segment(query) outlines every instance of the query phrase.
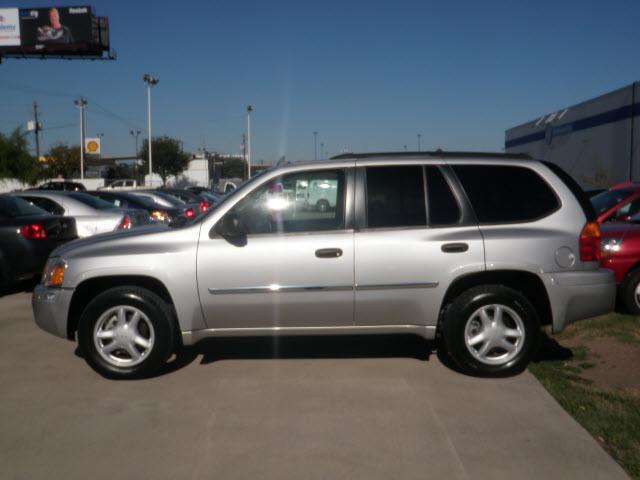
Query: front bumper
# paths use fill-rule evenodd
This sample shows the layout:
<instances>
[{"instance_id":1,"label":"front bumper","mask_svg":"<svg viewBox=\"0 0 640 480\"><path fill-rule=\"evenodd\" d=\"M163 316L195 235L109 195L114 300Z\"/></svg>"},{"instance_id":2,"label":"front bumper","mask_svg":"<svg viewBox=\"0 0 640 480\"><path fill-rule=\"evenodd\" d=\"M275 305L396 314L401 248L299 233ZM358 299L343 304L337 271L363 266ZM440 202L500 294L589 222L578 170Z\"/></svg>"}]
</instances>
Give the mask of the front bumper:
<instances>
[{"instance_id":1,"label":"front bumper","mask_svg":"<svg viewBox=\"0 0 640 480\"><path fill-rule=\"evenodd\" d=\"M36 323L41 329L60 337L67 338L67 326L69 309L74 290L62 288L47 288L40 284L35 287L32 299L32 305L34 316Z\"/></svg>"},{"instance_id":2,"label":"front bumper","mask_svg":"<svg viewBox=\"0 0 640 480\"><path fill-rule=\"evenodd\" d=\"M553 318L553 332L560 332L569 324L576 321L601 315L611 312L615 308L616 288L613 271L601 268L596 270L551 273L542 275L549 297Z\"/></svg>"}]
</instances>

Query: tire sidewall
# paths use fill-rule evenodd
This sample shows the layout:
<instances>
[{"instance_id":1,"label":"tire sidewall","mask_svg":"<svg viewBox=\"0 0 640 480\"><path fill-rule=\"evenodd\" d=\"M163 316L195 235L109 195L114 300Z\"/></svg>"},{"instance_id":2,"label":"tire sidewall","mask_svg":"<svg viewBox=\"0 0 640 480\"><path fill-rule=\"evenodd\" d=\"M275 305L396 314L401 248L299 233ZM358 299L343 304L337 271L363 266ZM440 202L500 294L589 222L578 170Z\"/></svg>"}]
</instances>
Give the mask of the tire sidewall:
<instances>
[{"instance_id":1,"label":"tire sidewall","mask_svg":"<svg viewBox=\"0 0 640 480\"><path fill-rule=\"evenodd\" d=\"M537 313L528 300L518 292L502 286L486 286L472 289L457 298L446 312L444 331L444 339L448 352L465 372L480 376L504 376L516 374L524 370L538 347L540 332L540 328ZM466 324L472 314L480 308L490 304L501 304L512 308L520 317L524 325L525 335L523 347L517 355L507 363L500 365L487 365L476 359L467 348L464 337Z\"/></svg>"},{"instance_id":2,"label":"tire sidewall","mask_svg":"<svg viewBox=\"0 0 640 480\"><path fill-rule=\"evenodd\" d=\"M640 270L637 270L629 275L624 281L620 289L621 291L622 302L627 313L635 315L640 315L640 309L635 300L635 290L640 282Z\"/></svg>"},{"instance_id":3,"label":"tire sidewall","mask_svg":"<svg viewBox=\"0 0 640 480\"><path fill-rule=\"evenodd\" d=\"M105 377L121 379L134 378L143 378L152 374L166 362L172 350L174 338L173 328L166 308L164 308L161 300L150 292L146 292L140 289L117 288L109 290L99 295L88 304L81 316L78 331L79 345L85 359L93 369ZM102 357L96 348L93 337L94 329L98 320L104 312L111 308L120 305L127 305L140 309L146 315L153 326L155 337L153 346L146 359L137 365L129 367L118 367L111 364Z\"/></svg>"}]
</instances>

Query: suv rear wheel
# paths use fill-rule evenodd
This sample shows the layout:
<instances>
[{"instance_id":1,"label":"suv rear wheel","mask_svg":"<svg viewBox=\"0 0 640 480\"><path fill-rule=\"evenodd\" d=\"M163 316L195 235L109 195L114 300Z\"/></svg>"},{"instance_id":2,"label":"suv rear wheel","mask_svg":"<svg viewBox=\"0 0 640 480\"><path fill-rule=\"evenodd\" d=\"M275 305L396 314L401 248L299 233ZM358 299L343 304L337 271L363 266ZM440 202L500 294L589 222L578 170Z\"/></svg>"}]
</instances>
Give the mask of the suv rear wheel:
<instances>
[{"instance_id":1,"label":"suv rear wheel","mask_svg":"<svg viewBox=\"0 0 640 480\"><path fill-rule=\"evenodd\" d=\"M516 290L500 285L486 285L472 288L458 296L446 310L442 328L444 345L451 357L466 372L482 376L495 376L516 374L524 369L537 349L540 334L540 330L537 313L527 298Z\"/></svg>"},{"instance_id":2,"label":"suv rear wheel","mask_svg":"<svg viewBox=\"0 0 640 480\"><path fill-rule=\"evenodd\" d=\"M176 333L173 324L171 310L162 299L152 292L140 287L129 286L109 289L95 297L87 306L83 312L79 323L78 336L80 347L88 364L99 373L106 377L122 379L146 377L154 373L165 364L172 352Z\"/></svg>"}]
</instances>

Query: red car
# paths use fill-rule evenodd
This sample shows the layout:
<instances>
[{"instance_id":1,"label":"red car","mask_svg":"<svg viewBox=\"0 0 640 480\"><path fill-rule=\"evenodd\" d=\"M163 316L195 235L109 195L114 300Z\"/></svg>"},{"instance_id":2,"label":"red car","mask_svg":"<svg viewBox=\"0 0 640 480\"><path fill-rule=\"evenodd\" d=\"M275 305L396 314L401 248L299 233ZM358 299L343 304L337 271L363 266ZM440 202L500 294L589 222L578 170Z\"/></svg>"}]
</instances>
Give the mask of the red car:
<instances>
[{"instance_id":1,"label":"red car","mask_svg":"<svg viewBox=\"0 0 640 480\"><path fill-rule=\"evenodd\" d=\"M628 222L607 222L601 226L601 266L613 270L618 290L619 301L626 311L633 314L640 315L640 214L630 218Z\"/></svg>"},{"instance_id":2,"label":"red car","mask_svg":"<svg viewBox=\"0 0 640 480\"><path fill-rule=\"evenodd\" d=\"M601 224L607 222L628 222L632 216L640 212L640 184L635 184L628 182L626 183L617 185L594 196L590 199L597 215L597 221Z\"/></svg>"}]
</instances>

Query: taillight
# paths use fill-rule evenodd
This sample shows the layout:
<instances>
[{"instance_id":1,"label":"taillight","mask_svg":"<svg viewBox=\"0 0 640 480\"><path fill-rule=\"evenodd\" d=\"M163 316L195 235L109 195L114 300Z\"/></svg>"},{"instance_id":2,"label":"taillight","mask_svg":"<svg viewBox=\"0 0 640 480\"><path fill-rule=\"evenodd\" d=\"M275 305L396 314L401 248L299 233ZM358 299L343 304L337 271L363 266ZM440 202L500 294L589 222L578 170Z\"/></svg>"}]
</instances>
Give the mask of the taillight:
<instances>
[{"instance_id":1,"label":"taillight","mask_svg":"<svg viewBox=\"0 0 640 480\"><path fill-rule=\"evenodd\" d=\"M200 202L200 211L203 212L207 211L209 207L209 203L208 202L203 200L203 201Z\"/></svg>"},{"instance_id":2,"label":"taillight","mask_svg":"<svg viewBox=\"0 0 640 480\"><path fill-rule=\"evenodd\" d=\"M601 256L600 245L601 234L599 224L596 222L587 222L581 232L579 242L580 258L582 262L599 261Z\"/></svg>"},{"instance_id":3,"label":"taillight","mask_svg":"<svg viewBox=\"0 0 640 480\"><path fill-rule=\"evenodd\" d=\"M131 224L129 216L125 214L123 218L116 228L116 230L120 230L129 229L131 228Z\"/></svg>"},{"instance_id":4,"label":"taillight","mask_svg":"<svg viewBox=\"0 0 640 480\"><path fill-rule=\"evenodd\" d=\"M189 208L184 211L186 217L189 218L193 217L195 214L194 210L193 208Z\"/></svg>"},{"instance_id":5,"label":"taillight","mask_svg":"<svg viewBox=\"0 0 640 480\"><path fill-rule=\"evenodd\" d=\"M23 237L30 239L47 239L47 235L44 225L35 223L20 227L18 231Z\"/></svg>"}]
</instances>

